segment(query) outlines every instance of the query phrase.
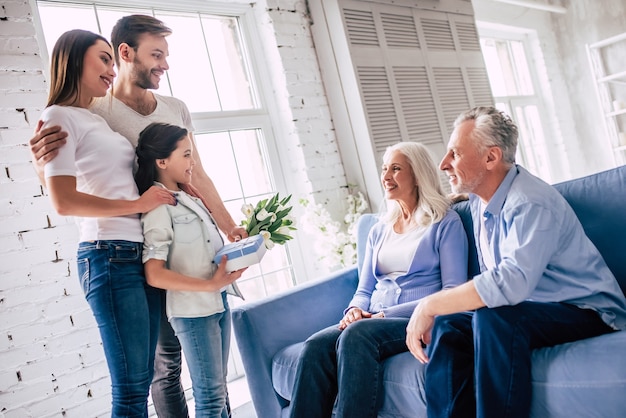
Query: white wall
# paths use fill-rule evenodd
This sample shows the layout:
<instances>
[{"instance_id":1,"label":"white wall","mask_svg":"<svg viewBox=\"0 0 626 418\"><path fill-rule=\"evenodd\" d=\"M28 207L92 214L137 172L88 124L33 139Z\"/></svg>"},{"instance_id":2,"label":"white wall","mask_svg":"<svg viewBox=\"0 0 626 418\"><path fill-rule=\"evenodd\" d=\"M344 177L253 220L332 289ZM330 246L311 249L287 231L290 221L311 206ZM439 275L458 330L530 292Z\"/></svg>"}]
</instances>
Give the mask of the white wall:
<instances>
[{"instance_id":1,"label":"white wall","mask_svg":"<svg viewBox=\"0 0 626 418\"><path fill-rule=\"evenodd\" d=\"M546 72L540 75L544 90L550 96L546 103L551 132L559 134L562 139L550 139L548 146L556 166L555 179L559 181L582 176L613 167L612 157L605 131L586 54L586 45L617 34L626 31L626 3L622 0L549 0L528 2L561 5L567 10L564 14L537 10L494 0L472 0L477 21L511 27L535 33L535 59L545 61Z\"/></svg>"},{"instance_id":2,"label":"white wall","mask_svg":"<svg viewBox=\"0 0 626 418\"><path fill-rule=\"evenodd\" d=\"M33 21L32 3L27 0L4 0L0 9L0 327L0 417L39 417L60 416L81 418L108 415L110 399L109 380L97 329L78 282L75 271L76 228L71 221L54 213L31 165L27 144L47 98L44 65L36 35L37 23ZM284 175L296 202L298 197L310 193L316 202L330 202L333 210L345 194L346 181L338 150L310 31L310 22L304 0L267 0L255 5L272 87L271 103L279 108L279 116L273 121ZM317 274L314 262L304 249L300 257L313 278Z\"/></svg>"},{"instance_id":3,"label":"white wall","mask_svg":"<svg viewBox=\"0 0 626 418\"><path fill-rule=\"evenodd\" d=\"M584 158L579 164L587 169L581 175L603 170L613 161L609 149L609 143L603 123L603 115L595 93L592 76L586 52L586 44L593 43L626 32L626 2L622 0L568 0L563 2L567 7L567 14L552 16L553 29L557 36L557 51L562 60L563 82L568 91L572 114L572 127L575 132ZM622 54L620 58L622 65L626 65L626 58Z\"/></svg>"},{"instance_id":4,"label":"white wall","mask_svg":"<svg viewBox=\"0 0 626 418\"><path fill-rule=\"evenodd\" d=\"M77 234L73 224L54 214L30 164L30 156L25 141L30 137L46 97L44 76L29 3L25 1L5 1L0 12L0 116L0 195L2 211L0 217L0 330L0 408L7 417L47 416L52 413L58 415L66 409L85 416L105 410L109 402L106 396L109 384L96 329L76 279L73 260Z\"/></svg>"}]
</instances>

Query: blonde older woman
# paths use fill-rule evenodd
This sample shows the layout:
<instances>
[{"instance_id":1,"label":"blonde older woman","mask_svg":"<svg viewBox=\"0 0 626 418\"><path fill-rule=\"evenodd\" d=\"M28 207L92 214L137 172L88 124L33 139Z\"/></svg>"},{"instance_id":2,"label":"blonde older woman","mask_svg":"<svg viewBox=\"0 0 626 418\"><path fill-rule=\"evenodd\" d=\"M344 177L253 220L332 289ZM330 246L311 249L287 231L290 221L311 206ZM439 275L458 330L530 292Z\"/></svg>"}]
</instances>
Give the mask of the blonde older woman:
<instances>
[{"instance_id":1,"label":"blonde older woman","mask_svg":"<svg viewBox=\"0 0 626 418\"><path fill-rule=\"evenodd\" d=\"M426 148L417 143L403 142L388 148L383 157L381 180L389 208L370 232L358 287L339 324L320 331L306 341L299 360L292 401L291 418L330 417L337 397L336 417L375 418L381 401L378 396L382 383L381 363L387 358L408 350L405 341L409 318L420 299L437 291L459 285L467 280L468 242L460 218L450 207L450 202L442 192L436 167Z\"/></svg>"}]
</instances>

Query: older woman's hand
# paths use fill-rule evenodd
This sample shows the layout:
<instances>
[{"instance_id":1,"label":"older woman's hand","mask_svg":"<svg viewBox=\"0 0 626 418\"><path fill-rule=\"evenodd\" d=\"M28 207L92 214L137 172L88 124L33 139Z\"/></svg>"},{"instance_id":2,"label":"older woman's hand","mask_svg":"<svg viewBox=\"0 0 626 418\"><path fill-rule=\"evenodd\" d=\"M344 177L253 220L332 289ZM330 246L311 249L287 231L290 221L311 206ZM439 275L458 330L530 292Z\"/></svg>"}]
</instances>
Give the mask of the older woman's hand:
<instances>
[{"instance_id":1,"label":"older woman's hand","mask_svg":"<svg viewBox=\"0 0 626 418\"><path fill-rule=\"evenodd\" d=\"M372 314L359 308L355 307L348 310L348 311L340 322L339 329L342 330L352 323L365 318L371 318Z\"/></svg>"}]
</instances>

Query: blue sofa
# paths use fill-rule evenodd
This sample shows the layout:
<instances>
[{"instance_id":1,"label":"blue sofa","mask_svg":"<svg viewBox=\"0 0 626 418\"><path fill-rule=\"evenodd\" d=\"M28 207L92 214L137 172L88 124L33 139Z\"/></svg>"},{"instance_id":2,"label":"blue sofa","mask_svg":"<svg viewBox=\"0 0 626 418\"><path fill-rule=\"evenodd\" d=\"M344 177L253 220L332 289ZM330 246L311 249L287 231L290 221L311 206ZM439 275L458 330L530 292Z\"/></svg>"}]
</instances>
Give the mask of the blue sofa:
<instances>
[{"instance_id":1,"label":"blue sofa","mask_svg":"<svg viewBox=\"0 0 626 418\"><path fill-rule=\"evenodd\" d=\"M357 285L359 267L352 267L331 274L321 280L298 286L282 294L236 308L232 310L234 331L241 354L253 402L258 418L287 417L295 374L295 365L304 340L316 331L338 322ZM626 416L626 331L619 331L611 334L567 344L535 350L532 361L533 395L531 407L533 417L615 417ZM626 290L626 166L554 185L556 189L564 195L576 212L588 235L600 251L619 282L622 292ZM425 404L422 365L407 352L385 360L383 403L378 418L416 418L425 416ZM359 224L359 264L362 259L365 238L376 217L372 215L365 215ZM455 204L455 209L460 213L470 240L470 249L474 249L470 213L467 201ZM468 269L469 277L478 270L475 251L471 254Z\"/></svg>"}]
</instances>

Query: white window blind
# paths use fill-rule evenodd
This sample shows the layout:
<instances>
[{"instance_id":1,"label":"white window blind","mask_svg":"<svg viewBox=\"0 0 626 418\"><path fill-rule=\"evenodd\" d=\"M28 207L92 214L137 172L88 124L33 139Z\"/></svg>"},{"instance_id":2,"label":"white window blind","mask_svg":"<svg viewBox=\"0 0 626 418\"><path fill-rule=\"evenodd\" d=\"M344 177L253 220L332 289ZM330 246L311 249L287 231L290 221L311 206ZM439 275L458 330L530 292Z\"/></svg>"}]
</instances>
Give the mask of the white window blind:
<instances>
[{"instance_id":1,"label":"white window blind","mask_svg":"<svg viewBox=\"0 0 626 418\"><path fill-rule=\"evenodd\" d=\"M339 4L365 113L373 149L378 163L386 147L400 141L413 141L425 144L436 158L442 156L452 130L452 123L461 112L478 105L494 105L473 16L446 12L420 9L413 7L392 5L384 2L368 2L349 0L341 0Z\"/></svg>"}]
</instances>

